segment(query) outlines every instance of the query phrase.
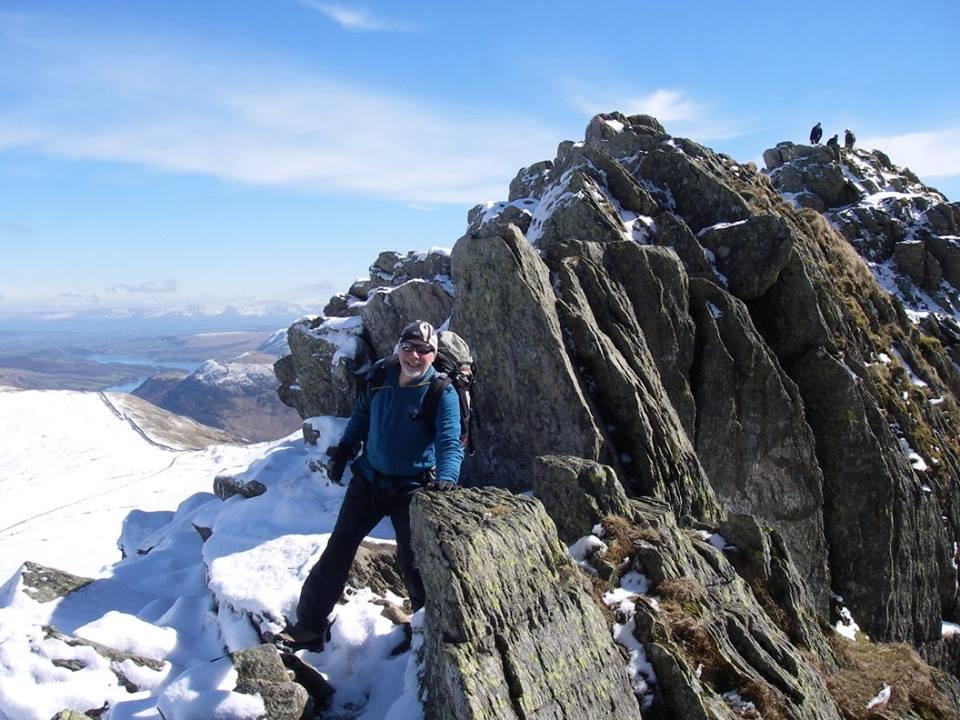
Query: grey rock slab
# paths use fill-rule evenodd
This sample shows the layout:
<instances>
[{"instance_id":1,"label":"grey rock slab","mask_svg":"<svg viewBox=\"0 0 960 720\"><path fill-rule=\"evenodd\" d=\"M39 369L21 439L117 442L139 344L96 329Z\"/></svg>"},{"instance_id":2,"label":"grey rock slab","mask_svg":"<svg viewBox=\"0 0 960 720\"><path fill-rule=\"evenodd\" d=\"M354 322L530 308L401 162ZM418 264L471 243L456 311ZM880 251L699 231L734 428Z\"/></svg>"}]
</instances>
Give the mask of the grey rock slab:
<instances>
[{"instance_id":1,"label":"grey rock slab","mask_svg":"<svg viewBox=\"0 0 960 720\"><path fill-rule=\"evenodd\" d=\"M425 719L430 720L528 719L585 720L610 717L639 720L641 715L627 676L624 660L614 645L608 627L556 533L555 527L538 501L494 488L418 494L411 507L413 546L428 594L422 655Z\"/></svg>"}]
</instances>

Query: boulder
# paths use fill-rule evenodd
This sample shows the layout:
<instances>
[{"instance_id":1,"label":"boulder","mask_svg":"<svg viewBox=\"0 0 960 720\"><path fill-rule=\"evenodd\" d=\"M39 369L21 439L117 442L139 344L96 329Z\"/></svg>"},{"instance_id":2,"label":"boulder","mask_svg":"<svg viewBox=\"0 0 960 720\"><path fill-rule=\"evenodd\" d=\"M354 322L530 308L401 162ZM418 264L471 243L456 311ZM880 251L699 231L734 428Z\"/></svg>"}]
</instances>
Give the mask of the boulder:
<instances>
[{"instance_id":1,"label":"boulder","mask_svg":"<svg viewBox=\"0 0 960 720\"><path fill-rule=\"evenodd\" d=\"M556 168L556 174L560 175L575 167L593 179L598 187L602 187L614 197L623 210L646 216L653 216L661 210L650 195L631 175L622 164L605 152L588 144L574 147L565 159L564 163Z\"/></svg>"},{"instance_id":2,"label":"boulder","mask_svg":"<svg viewBox=\"0 0 960 720\"><path fill-rule=\"evenodd\" d=\"M257 694L261 696L266 712L266 718L273 720L298 720L312 715L308 710L309 695L304 687L292 681L276 648L272 645L265 644L240 650L230 654L230 658L237 673L236 692L253 695Z\"/></svg>"},{"instance_id":3,"label":"boulder","mask_svg":"<svg viewBox=\"0 0 960 720\"><path fill-rule=\"evenodd\" d=\"M361 372L368 366L371 358L371 351L363 336L363 324L358 317L309 320L305 318L293 324L288 331L288 342L291 350L290 361L280 360L275 367L281 368L278 378L282 383L278 393L283 402L297 410L302 418L326 415L350 416Z\"/></svg>"},{"instance_id":4,"label":"boulder","mask_svg":"<svg viewBox=\"0 0 960 720\"><path fill-rule=\"evenodd\" d=\"M788 227L782 219L771 215L755 215L747 220L732 224L722 224L701 230L697 237L702 246L710 250L715 255L717 268L727 280L726 285L732 294L743 300L751 300L760 297L772 286L790 258L793 244Z\"/></svg>"},{"instance_id":5,"label":"boulder","mask_svg":"<svg viewBox=\"0 0 960 720\"><path fill-rule=\"evenodd\" d=\"M934 232L939 235L955 236L960 235L960 202L945 202L936 204L928 209L925 215L927 221Z\"/></svg>"},{"instance_id":6,"label":"boulder","mask_svg":"<svg viewBox=\"0 0 960 720\"><path fill-rule=\"evenodd\" d=\"M508 198L510 202L524 198L540 199L546 184L552 175L553 164L550 160L539 162L521 169L510 183Z\"/></svg>"},{"instance_id":7,"label":"boulder","mask_svg":"<svg viewBox=\"0 0 960 720\"><path fill-rule=\"evenodd\" d=\"M18 574L23 584L23 592L33 600L40 603L48 603L59 599L94 582L94 579L74 575L70 573L29 561L25 561L21 567Z\"/></svg>"},{"instance_id":8,"label":"boulder","mask_svg":"<svg viewBox=\"0 0 960 720\"><path fill-rule=\"evenodd\" d=\"M942 270L943 277L956 288L960 288L960 239L953 237L930 236L926 241L925 245L927 250L937 261Z\"/></svg>"},{"instance_id":9,"label":"boulder","mask_svg":"<svg viewBox=\"0 0 960 720\"><path fill-rule=\"evenodd\" d=\"M601 184L582 169L575 167L555 181L545 196L532 221L527 235L532 243L543 249L554 243L572 239L597 242L612 242L631 238L617 209L613 206L607 193Z\"/></svg>"},{"instance_id":10,"label":"boulder","mask_svg":"<svg viewBox=\"0 0 960 720\"><path fill-rule=\"evenodd\" d=\"M593 527L605 516L610 514L624 516L629 514L628 499L612 468L595 462L574 457L549 455L538 457L532 485L535 497L542 502L548 514L556 525L560 539L567 545L592 532Z\"/></svg>"},{"instance_id":11,"label":"boulder","mask_svg":"<svg viewBox=\"0 0 960 720\"><path fill-rule=\"evenodd\" d=\"M704 228L722 223L733 223L749 219L752 214L743 198L720 178L684 152L668 146L660 146L639 160L635 174L669 191L674 203L671 210L681 216L695 234Z\"/></svg>"},{"instance_id":12,"label":"boulder","mask_svg":"<svg viewBox=\"0 0 960 720\"><path fill-rule=\"evenodd\" d=\"M484 368L482 392L476 392L474 409L480 421L470 435L476 451L465 458L461 477L466 481L524 489L530 486L536 457L548 454L565 454L599 460L604 441L565 350L548 270L517 228L511 228L501 236L463 236L453 248L452 269L458 300L451 321L451 329L470 341L478 367Z\"/></svg>"},{"instance_id":13,"label":"boulder","mask_svg":"<svg viewBox=\"0 0 960 720\"><path fill-rule=\"evenodd\" d=\"M411 505L412 542L428 598L421 661L425 720L456 720L546 718L584 720L610 717L639 720L641 716L620 654L613 641L602 614L588 592L588 588L557 537L555 528L539 501L492 488L418 494Z\"/></svg>"},{"instance_id":14,"label":"boulder","mask_svg":"<svg viewBox=\"0 0 960 720\"><path fill-rule=\"evenodd\" d=\"M648 152L671 138L657 120L648 115L625 116L618 112L595 115L591 120L585 134L585 145L602 150L611 156L620 159L632 156L639 152Z\"/></svg>"},{"instance_id":15,"label":"boulder","mask_svg":"<svg viewBox=\"0 0 960 720\"><path fill-rule=\"evenodd\" d=\"M652 240L655 244L673 249L681 260L687 274L691 277L702 277L719 282L719 277L713 268L712 264L703 247L690 229L682 219L670 211L664 210L655 217L655 230Z\"/></svg>"},{"instance_id":16,"label":"boulder","mask_svg":"<svg viewBox=\"0 0 960 720\"><path fill-rule=\"evenodd\" d=\"M420 319L430 322L435 326L441 325L449 318L453 303L450 293L438 284L415 278L393 288L380 288L372 293L360 313L365 331L372 347L374 357L380 358L392 355L402 328L412 321Z\"/></svg>"},{"instance_id":17,"label":"boulder","mask_svg":"<svg viewBox=\"0 0 960 720\"><path fill-rule=\"evenodd\" d=\"M496 235L505 232L508 225L514 225L526 235L532 222L532 211L536 206L536 201L529 198L524 198L509 204L505 203L498 203L476 206L468 216L468 234Z\"/></svg>"},{"instance_id":18,"label":"boulder","mask_svg":"<svg viewBox=\"0 0 960 720\"><path fill-rule=\"evenodd\" d=\"M240 495L241 497L248 498L259 496L266 492L266 487L260 482L254 479L246 479L224 474L215 475L213 488L214 494L222 500L225 500L235 495Z\"/></svg>"},{"instance_id":19,"label":"boulder","mask_svg":"<svg viewBox=\"0 0 960 720\"><path fill-rule=\"evenodd\" d=\"M348 575L347 584L355 588L369 588L375 593L382 596L392 593L400 597L405 597L407 593L395 558L396 546L392 544L377 543L365 539L358 549Z\"/></svg>"}]
</instances>

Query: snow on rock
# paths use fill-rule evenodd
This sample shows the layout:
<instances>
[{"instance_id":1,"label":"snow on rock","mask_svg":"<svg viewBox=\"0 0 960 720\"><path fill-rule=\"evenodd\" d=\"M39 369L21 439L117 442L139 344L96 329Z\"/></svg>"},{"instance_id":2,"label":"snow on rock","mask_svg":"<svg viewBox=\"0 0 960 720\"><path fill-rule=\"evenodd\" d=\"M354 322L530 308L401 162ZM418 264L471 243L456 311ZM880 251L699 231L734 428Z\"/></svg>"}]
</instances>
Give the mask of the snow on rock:
<instances>
[{"instance_id":1,"label":"snow on rock","mask_svg":"<svg viewBox=\"0 0 960 720\"><path fill-rule=\"evenodd\" d=\"M198 382L202 384L236 388L253 388L265 383L271 384L276 383L272 364L252 363L237 363L233 362L221 363L215 360L207 360L191 376Z\"/></svg>"},{"instance_id":2,"label":"snow on rock","mask_svg":"<svg viewBox=\"0 0 960 720\"><path fill-rule=\"evenodd\" d=\"M883 687L877 695L866 704L865 709L871 709L880 705L886 704L890 700L892 689L890 685L884 683Z\"/></svg>"},{"instance_id":3,"label":"snow on rock","mask_svg":"<svg viewBox=\"0 0 960 720\"><path fill-rule=\"evenodd\" d=\"M237 673L228 657L196 665L185 672L163 690L157 706L165 720L253 720L264 716L265 708L261 696L233 692L237 679Z\"/></svg>"}]
</instances>

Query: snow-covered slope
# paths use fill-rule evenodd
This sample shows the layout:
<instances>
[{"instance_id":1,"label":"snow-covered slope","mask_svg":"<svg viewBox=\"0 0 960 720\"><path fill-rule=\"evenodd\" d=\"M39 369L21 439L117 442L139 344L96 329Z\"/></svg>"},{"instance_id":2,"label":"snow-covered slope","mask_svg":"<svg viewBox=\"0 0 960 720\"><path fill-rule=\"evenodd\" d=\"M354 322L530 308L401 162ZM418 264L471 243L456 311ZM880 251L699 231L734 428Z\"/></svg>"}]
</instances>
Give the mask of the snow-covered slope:
<instances>
[{"instance_id":1,"label":"snow-covered slope","mask_svg":"<svg viewBox=\"0 0 960 720\"><path fill-rule=\"evenodd\" d=\"M211 490L211 473L226 465L241 463L261 452L257 448L211 444L228 440L229 436L123 394L62 391L23 391L0 389L0 490L5 500L0 506L0 576L6 578L26 558L80 574L97 573L102 566L118 559L116 542L121 521L130 509L171 509L191 493Z\"/></svg>"},{"instance_id":2,"label":"snow-covered slope","mask_svg":"<svg viewBox=\"0 0 960 720\"><path fill-rule=\"evenodd\" d=\"M7 439L0 454L0 486L7 494L0 537L0 571L11 578L0 590L0 719L48 719L63 709L94 710L107 706L105 718L205 718L253 718L263 711L257 697L232 692L236 677L220 659L224 653L260 643L258 631L277 630L293 612L303 578L324 548L345 490L325 479L323 449L337 440L345 421L331 418L314 421L321 441L313 448L297 436L252 446L218 445L195 451L167 449L152 442L94 393L0 391L0 432ZM399 605L402 599L389 593L382 598L367 589L354 592L337 608L332 640L323 653L304 656L326 675L337 691L327 716L360 720L415 720L421 716L413 653L390 656L404 632L383 614L383 603ZM95 578L91 584L54 602L41 602L28 596L20 563L29 560ZM156 661L153 669L129 664L120 669L134 689L127 690L117 676L118 668L89 647L74 646L46 631L50 625L67 634ZM220 499L210 492L216 475L230 475L240 483L255 479L267 489L260 497ZM370 536L391 543L392 528L384 522ZM205 543L197 528L212 531ZM127 557L120 561L119 538Z\"/></svg>"}]
</instances>

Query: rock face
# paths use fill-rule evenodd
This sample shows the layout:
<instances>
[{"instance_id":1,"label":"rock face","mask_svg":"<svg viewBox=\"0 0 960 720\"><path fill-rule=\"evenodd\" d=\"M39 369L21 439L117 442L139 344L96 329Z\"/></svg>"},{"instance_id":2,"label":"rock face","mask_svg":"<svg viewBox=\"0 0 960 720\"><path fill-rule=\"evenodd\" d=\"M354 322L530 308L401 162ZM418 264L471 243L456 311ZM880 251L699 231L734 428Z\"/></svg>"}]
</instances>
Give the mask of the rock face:
<instances>
[{"instance_id":1,"label":"rock face","mask_svg":"<svg viewBox=\"0 0 960 720\"><path fill-rule=\"evenodd\" d=\"M465 338L484 338L484 342L471 344L479 368L498 368L502 358L510 358L510 371L484 377L489 389L477 394L474 405L483 422L473 435L477 451L466 459L463 474L507 487L522 488L529 484L536 456L554 451L595 459L601 451L602 437L593 412L582 392L564 345L547 269L517 229L511 229L504 237L464 238L456 244L452 259L453 278L460 294L472 301L460 304L450 328ZM509 313L490 313L490 308L509 309Z\"/></svg>"},{"instance_id":2,"label":"rock face","mask_svg":"<svg viewBox=\"0 0 960 720\"><path fill-rule=\"evenodd\" d=\"M469 720L483 718L560 718L589 720L598 717L641 718L621 657L614 646L600 610L593 602L576 568L557 539L555 528L537 501L494 488L419 495L412 506L413 544L429 599L422 662L426 695L424 714L427 719Z\"/></svg>"},{"instance_id":3,"label":"rock face","mask_svg":"<svg viewBox=\"0 0 960 720\"><path fill-rule=\"evenodd\" d=\"M824 720L842 717L819 668L794 646L784 628L763 608L753 590L726 557L729 552L678 526L670 507L651 499L633 502L633 519L637 527L647 530L632 541L633 563L651 581L651 592L660 597L659 608L642 599L636 605L634 636L643 644L658 679L659 698L679 718L741 717L730 701L729 690L750 698L760 715ZM828 668L834 665L830 651L817 624L801 610L809 601L800 600L796 609L806 621L802 628L813 656ZM729 550L732 555L745 554L760 548L742 548ZM806 586L796 577L793 589L802 594Z\"/></svg>"}]
</instances>

